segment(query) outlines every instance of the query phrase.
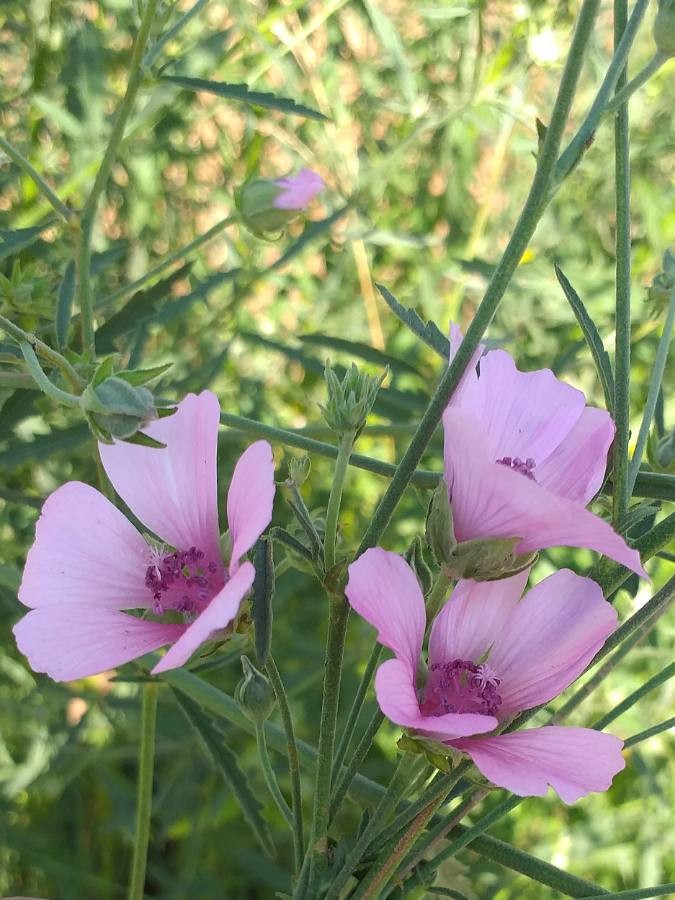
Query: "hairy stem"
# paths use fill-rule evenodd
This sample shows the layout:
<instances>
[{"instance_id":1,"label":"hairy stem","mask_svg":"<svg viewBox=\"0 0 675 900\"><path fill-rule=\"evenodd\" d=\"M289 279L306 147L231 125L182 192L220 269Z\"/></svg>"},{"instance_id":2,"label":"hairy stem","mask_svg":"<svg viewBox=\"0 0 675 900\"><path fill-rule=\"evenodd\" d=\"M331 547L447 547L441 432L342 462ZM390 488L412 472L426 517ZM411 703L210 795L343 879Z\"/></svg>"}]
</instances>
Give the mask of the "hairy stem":
<instances>
[{"instance_id":1,"label":"hairy stem","mask_svg":"<svg viewBox=\"0 0 675 900\"><path fill-rule=\"evenodd\" d=\"M143 900L148 847L149 843L152 805L152 789L154 762L156 714L159 685L155 681L143 684L140 736L138 785L132 868L128 894L128 900Z\"/></svg>"}]
</instances>

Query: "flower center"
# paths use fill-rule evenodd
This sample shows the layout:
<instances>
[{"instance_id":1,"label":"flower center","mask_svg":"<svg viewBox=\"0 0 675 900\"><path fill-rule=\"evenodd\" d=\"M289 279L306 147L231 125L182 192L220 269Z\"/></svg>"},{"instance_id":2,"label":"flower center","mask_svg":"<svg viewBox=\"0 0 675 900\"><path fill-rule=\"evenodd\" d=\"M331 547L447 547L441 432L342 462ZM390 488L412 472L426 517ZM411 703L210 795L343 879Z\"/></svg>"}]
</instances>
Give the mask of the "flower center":
<instances>
[{"instance_id":1,"label":"flower center","mask_svg":"<svg viewBox=\"0 0 675 900\"><path fill-rule=\"evenodd\" d=\"M438 716L450 713L475 713L489 715L495 715L502 701L497 689L502 681L486 664L477 665L467 660L456 659L446 663L436 663L430 667L428 680L425 688L424 701L420 707L422 714L429 716Z\"/></svg>"},{"instance_id":2,"label":"flower center","mask_svg":"<svg viewBox=\"0 0 675 900\"><path fill-rule=\"evenodd\" d=\"M513 458L509 456L505 456L500 459L496 460L497 464L503 465L516 471L532 480L536 480L533 471L536 466L535 460L532 458L528 458L524 461L518 457Z\"/></svg>"},{"instance_id":3,"label":"flower center","mask_svg":"<svg viewBox=\"0 0 675 900\"><path fill-rule=\"evenodd\" d=\"M147 566L145 576L145 585L153 594L153 612L157 615L161 615L169 608L177 612L190 614L201 610L214 594L216 589L214 576L218 573L218 564L213 561L204 562L204 553L195 546L186 551L177 551L161 556L157 555L151 564Z\"/></svg>"}]
</instances>

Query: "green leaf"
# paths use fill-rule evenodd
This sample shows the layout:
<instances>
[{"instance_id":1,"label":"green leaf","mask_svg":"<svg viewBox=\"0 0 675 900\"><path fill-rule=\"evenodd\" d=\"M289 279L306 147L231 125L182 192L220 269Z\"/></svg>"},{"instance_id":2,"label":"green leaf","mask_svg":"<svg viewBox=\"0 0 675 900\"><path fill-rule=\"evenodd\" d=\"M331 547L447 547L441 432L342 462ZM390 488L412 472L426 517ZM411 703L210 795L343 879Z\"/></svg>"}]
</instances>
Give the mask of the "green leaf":
<instances>
[{"instance_id":1,"label":"green leaf","mask_svg":"<svg viewBox=\"0 0 675 900\"><path fill-rule=\"evenodd\" d=\"M41 462L51 458L55 454L61 452L71 452L76 449L86 441L89 435L89 430L85 424L78 424L67 428L53 431L48 434L34 437L32 441L24 441L16 440L8 444L5 450L0 453L0 468L12 468L23 464Z\"/></svg>"},{"instance_id":2,"label":"green leaf","mask_svg":"<svg viewBox=\"0 0 675 900\"><path fill-rule=\"evenodd\" d=\"M242 771L233 752L226 746L224 734L218 729L212 718L204 714L198 705L174 689L174 695L185 717L198 734L206 751L235 796L245 818L265 852L270 856L275 856L273 843L266 823L262 815L262 805L251 789L248 778Z\"/></svg>"},{"instance_id":3,"label":"green leaf","mask_svg":"<svg viewBox=\"0 0 675 900\"><path fill-rule=\"evenodd\" d=\"M387 288L380 284L375 285L389 307L399 320L404 324L418 337L447 362L449 358L450 350L449 340L445 337L435 324L430 321L425 323L415 311L402 305Z\"/></svg>"},{"instance_id":4,"label":"green leaf","mask_svg":"<svg viewBox=\"0 0 675 900\"><path fill-rule=\"evenodd\" d=\"M318 111L285 97L279 97L271 93L251 90L245 83L232 83L211 81L203 79L184 76L173 76L163 75L160 80L169 82L188 90L208 92L224 98L289 114L322 121L328 121L328 117Z\"/></svg>"},{"instance_id":5,"label":"green leaf","mask_svg":"<svg viewBox=\"0 0 675 900\"><path fill-rule=\"evenodd\" d=\"M271 272L279 269L303 251L306 245L325 233L350 210L352 204L348 203L324 219L308 224L301 234L275 262L267 268L256 274L256 278L260 278Z\"/></svg>"},{"instance_id":6,"label":"green leaf","mask_svg":"<svg viewBox=\"0 0 675 900\"><path fill-rule=\"evenodd\" d=\"M16 567L9 564L0 564L0 586L4 587L13 592L17 592L21 581L21 571Z\"/></svg>"},{"instance_id":7,"label":"green leaf","mask_svg":"<svg viewBox=\"0 0 675 900\"><path fill-rule=\"evenodd\" d=\"M68 333L72 312L72 306L75 290L75 266L72 261L67 264L64 275L58 290L55 320L55 333L57 348L61 352L68 345Z\"/></svg>"},{"instance_id":8,"label":"green leaf","mask_svg":"<svg viewBox=\"0 0 675 900\"><path fill-rule=\"evenodd\" d=\"M0 262L12 255L17 253L33 244L38 240L39 236L51 222L36 227L24 228L12 230L4 229L0 229Z\"/></svg>"},{"instance_id":9,"label":"green leaf","mask_svg":"<svg viewBox=\"0 0 675 900\"><path fill-rule=\"evenodd\" d=\"M393 66L396 70L401 91L406 101L408 109L412 109L416 103L418 94L412 68L407 58L402 41L392 22L372 0L364 0L364 4L379 40L392 59Z\"/></svg>"},{"instance_id":10,"label":"green leaf","mask_svg":"<svg viewBox=\"0 0 675 900\"><path fill-rule=\"evenodd\" d=\"M140 386L160 377L168 371L173 365L173 363L168 363L146 369L135 370L131 371L128 370L118 371L115 376L134 386Z\"/></svg>"},{"instance_id":11,"label":"green leaf","mask_svg":"<svg viewBox=\"0 0 675 900\"><path fill-rule=\"evenodd\" d=\"M158 449L165 449L167 445L159 441L142 432L139 431L129 437L123 439L125 443L148 447Z\"/></svg>"},{"instance_id":12,"label":"green leaf","mask_svg":"<svg viewBox=\"0 0 675 900\"><path fill-rule=\"evenodd\" d=\"M614 376L610 359L594 322L588 313L584 304L558 265L554 264L554 268L556 276L581 328L592 354L604 393L607 410L612 414L614 407Z\"/></svg>"},{"instance_id":13,"label":"green leaf","mask_svg":"<svg viewBox=\"0 0 675 900\"><path fill-rule=\"evenodd\" d=\"M251 615L255 630L255 645L257 664L261 667L265 667L271 649L273 617L273 602L275 586L275 580L273 550L273 544L271 540L263 538L256 543L254 554L255 575L253 589Z\"/></svg>"},{"instance_id":14,"label":"green leaf","mask_svg":"<svg viewBox=\"0 0 675 900\"><path fill-rule=\"evenodd\" d=\"M606 900L647 900L654 897L675 894L675 882L665 884L651 887L603 894ZM596 895L588 895L581 900L588 900Z\"/></svg>"},{"instance_id":15,"label":"green leaf","mask_svg":"<svg viewBox=\"0 0 675 900\"><path fill-rule=\"evenodd\" d=\"M319 333L313 333L306 335L299 335L299 340L306 344L326 347L350 354L350 356L362 359L383 366L389 366L394 373L411 374L423 378L422 373L408 362L393 356L367 344L326 335Z\"/></svg>"}]
</instances>

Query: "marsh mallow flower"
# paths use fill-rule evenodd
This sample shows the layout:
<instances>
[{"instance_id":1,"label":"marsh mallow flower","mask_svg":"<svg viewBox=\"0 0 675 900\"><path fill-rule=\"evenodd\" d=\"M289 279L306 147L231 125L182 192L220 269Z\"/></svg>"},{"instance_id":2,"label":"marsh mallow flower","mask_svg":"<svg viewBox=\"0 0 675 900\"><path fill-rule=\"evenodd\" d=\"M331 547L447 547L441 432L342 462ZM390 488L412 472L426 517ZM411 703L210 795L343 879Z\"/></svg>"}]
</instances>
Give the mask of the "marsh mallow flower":
<instances>
[{"instance_id":1,"label":"marsh mallow flower","mask_svg":"<svg viewBox=\"0 0 675 900\"><path fill-rule=\"evenodd\" d=\"M273 179L258 177L247 181L238 192L236 200L238 210L246 226L255 233L264 235L269 232L277 232L306 208L309 203L324 187L323 179L311 169L301 169L297 175Z\"/></svg>"},{"instance_id":2,"label":"marsh mallow flower","mask_svg":"<svg viewBox=\"0 0 675 900\"><path fill-rule=\"evenodd\" d=\"M608 523L584 508L603 485L608 451L614 437L614 424L606 411L586 405L584 394L556 378L549 369L521 372L507 352L493 349L480 358L480 348L470 363L443 416L445 478L451 502L455 541L514 538L514 553L523 556L553 546L585 547L606 555L646 578L638 555ZM462 340L461 332L454 325L451 334L451 360Z\"/></svg>"},{"instance_id":3,"label":"marsh mallow flower","mask_svg":"<svg viewBox=\"0 0 675 900\"><path fill-rule=\"evenodd\" d=\"M104 495L82 482L67 482L47 498L36 527L36 537L27 559L18 598L31 609L14 628L17 644L36 672L45 672L56 681L67 681L111 669L170 643L171 647L152 671L158 673L183 665L201 645L231 624L253 583L254 566L242 559L270 522L275 489L272 452L268 442L258 441L246 449L235 466L226 500L231 552L227 566L222 559L218 521L216 464L220 406L214 393L188 394L173 416L152 422L144 431L167 446L161 449L124 443L99 444L102 464L118 495L154 537L146 539Z\"/></svg>"},{"instance_id":4,"label":"marsh mallow flower","mask_svg":"<svg viewBox=\"0 0 675 900\"><path fill-rule=\"evenodd\" d=\"M381 663L375 677L375 690L381 711L394 723L468 755L488 780L521 796L545 795L549 783L568 804L592 791L604 791L624 765L619 738L590 729L550 726L499 734L495 731L521 711L549 701L571 684L584 670L617 624L617 615L594 582L563 569L538 584L521 599L528 571L496 582L461 581L431 625L426 680L419 676L426 625L425 602L415 575L402 557L375 547L367 551L350 566L346 595L354 610L378 630L377 641L394 652L394 658Z\"/></svg>"}]
</instances>

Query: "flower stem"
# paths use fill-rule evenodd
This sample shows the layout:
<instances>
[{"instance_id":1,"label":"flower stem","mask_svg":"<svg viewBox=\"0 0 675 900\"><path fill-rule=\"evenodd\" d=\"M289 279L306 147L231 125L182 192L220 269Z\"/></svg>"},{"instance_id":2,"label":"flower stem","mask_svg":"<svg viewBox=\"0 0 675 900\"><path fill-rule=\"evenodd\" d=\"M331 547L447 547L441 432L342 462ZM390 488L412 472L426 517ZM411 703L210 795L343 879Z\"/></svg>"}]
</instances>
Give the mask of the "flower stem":
<instances>
[{"instance_id":1,"label":"flower stem","mask_svg":"<svg viewBox=\"0 0 675 900\"><path fill-rule=\"evenodd\" d=\"M33 334L25 331L5 317L0 315L0 326L7 334L18 342L27 342L32 347L36 354L60 370L64 377L74 389L80 391L86 386L86 382L81 378L67 359L55 350L40 340Z\"/></svg>"},{"instance_id":2,"label":"flower stem","mask_svg":"<svg viewBox=\"0 0 675 900\"><path fill-rule=\"evenodd\" d=\"M302 805L299 758L292 717L284 685L273 657L269 654L265 669L276 696L286 736L288 761L291 785L293 842L294 848L295 873L299 874L304 854Z\"/></svg>"},{"instance_id":3,"label":"flower stem","mask_svg":"<svg viewBox=\"0 0 675 900\"><path fill-rule=\"evenodd\" d=\"M4 138L0 135L0 148L35 184L53 208L64 221L68 222L73 217L74 213L56 194L43 178L26 158Z\"/></svg>"},{"instance_id":4,"label":"flower stem","mask_svg":"<svg viewBox=\"0 0 675 900\"><path fill-rule=\"evenodd\" d=\"M340 769L351 742L372 676L379 661L383 648L380 644L376 642L369 658L351 707L348 716L335 756L333 774L334 778Z\"/></svg>"},{"instance_id":5,"label":"flower stem","mask_svg":"<svg viewBox=\"0 0 675 900\"><path fill-rule=\"evenodd\" d=\"M127 900L143 900L148 847L149 843L152 805L152 787L153 777L157 702L159 685L155 683L145 683L142 689L141 729L140 738L138 786L132 869Z\"/></svg>"},{"instance_id":6,"label":"flower stem","mask_svg":"<svg viewBox=\"0 0 675 900\"><path fill-rule=\"evenodd\" d=\"M30 374L41 390L48 396L57 402L71 408L79 408L79 398L78 396L62 390L52 383L42 369L32 346L28 341L21 341L19 346Z\"/></svg>"},{"instance_id":7,"label":"flower stem","mask_svg":"<svg viewBox=\"0 0 675 900\"><path fill-rule=\"evenodd\" d=\"M339 778L333 792L330 816L331 820L335 818L359 768L369 750L373 740L384 720L384 715L378 708L373 715L346 768L341 772L341 764L336 768L334 764L333 777L334 782L339 772Z\"/></svg>"},{"instance_id":8,"label":"flower stem","mask_svg":"<svg viewBox=\"0 0 675 900\"><path fill-rule=\"evenodd\" d=\"M429 594L426 599L426 608L427 622L430 624L438 613L446 597L448 589L453 580L441 571L438 575L436 580Z\"/></svg>"},{"instance_id":9,"label":"flower stem","mask_svg":"<svg viewBox=\"0 0 675 900\"><path fill-rule=\"evenodd\" d=\"M277 781L276 776L272 767L267 748L264 729L261 723L256 723L256 740L258 752L263 773L267 786L280 812L291 829L293 828L293 819L291 811L282 794Z\"/></svg>"},{"instance_id":10,"label":"flower stem","mask_svg":"<svg viewBox=\"0 0 675 900\"><path fill-rule=\"evenodd\" d=\"M353 432L346 432L341 436L336 463L334 477L329 498L326 516L324 544L324 551L325 569L328 573L336 561L337 527L343 489L355 436Z\"/></svg>"},{"instance_id":11,"label":"flower stem","mask_svg":"<svg viewBox=\"0 0 675 900\"><path fill-rule=\"evenodd\" d=\"M652 58L634 78L617 91L612 99L606 106L604 110L604 116L612 114L621 106L647 81L662 67L669 57L661 52L657 52Z\"/></svg>"},{"instance_id":12,"label":"flower stem","mask_svg":"<svg viewBox=\"0 0 675 900\"><path fill-rule=\"evenodd\" d=\"M614 409L616 429L613 452L613 481L614 485L612 517L615 529L624 518L627 511L629 499L627 488L629 435L630 431L630 350L631 328L631 283L630 194L630 160L628 108L626 102L617 109L615 120L615 171L616 249L615 376ZM619 44L626 28L627 16L627 0L614 0L614 30L615 48ZM626 84L625 68L616 83L619 90Z\"/></svg>"},{"instance_id":13,"label":"flower stem","mask_svg":"<svg viewBox=\"0 0 675 900\"><path fill-rule=\"evenodd\" d=\"M93 324L93 297L91 287L91 240L98 204L103 193L124 135L124 131L143 77L142 60L159 0L147 0L129 64L129 75L125 94L117 110L107 148L82 212L76 257L77 282L76 286L77 298L80 307L83 351L88 352L92 359L95 357L95 342Z\"/></svg>"}]
</instances>

